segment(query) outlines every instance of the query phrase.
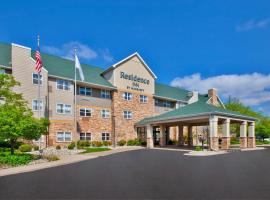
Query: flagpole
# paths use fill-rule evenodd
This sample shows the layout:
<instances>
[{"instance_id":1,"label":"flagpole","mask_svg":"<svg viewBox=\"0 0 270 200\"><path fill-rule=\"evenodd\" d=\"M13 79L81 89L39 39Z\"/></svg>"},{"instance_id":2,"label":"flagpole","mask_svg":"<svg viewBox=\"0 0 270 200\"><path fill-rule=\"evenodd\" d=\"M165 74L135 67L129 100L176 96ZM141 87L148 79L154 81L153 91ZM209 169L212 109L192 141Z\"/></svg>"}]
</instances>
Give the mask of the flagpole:
<instances>
[{"instance_id":1,"label":"flagpole","mask_svg":"<svg viewBox=\"0 0 270 200\"><path fill-rule=\"evenodd\" d=\"M41 115L40 110L40 91L41 93L40 88L40 73L38 70L38 100L37 104L38 108L38 119L40 119L40 113ZM38 35L37 37L38 49L40 52L40 36ZM41 148L41 136L39 139L39 151Z\"/></svg>"},{"instance_id":2,"label":"flagpole","mask_svg":"<svg viewBox=\"0 0 270 200\"><path fill-rule=\"evenodd\" d=\"M75 93L74 104L74 119L75 135L75 147L77 151L77 139L76 141L77 133L77 115L76 111L77 99L76 100L77 90L76 75L76 53L77 51L75 47L74 50L74 67L75 73L74 73L75 75L74 80L75 80L74 84L75 90L74 88Z\"/></svg>"}]
</instances>

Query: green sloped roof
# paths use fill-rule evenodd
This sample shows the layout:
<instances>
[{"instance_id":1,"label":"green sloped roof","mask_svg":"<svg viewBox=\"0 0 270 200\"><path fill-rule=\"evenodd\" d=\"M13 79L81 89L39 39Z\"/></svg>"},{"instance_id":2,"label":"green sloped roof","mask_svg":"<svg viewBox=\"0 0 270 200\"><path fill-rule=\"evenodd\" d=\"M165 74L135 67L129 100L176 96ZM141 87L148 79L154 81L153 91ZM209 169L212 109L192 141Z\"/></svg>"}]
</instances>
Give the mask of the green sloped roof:
<instances>
[{"instance_id":1,"label":"green sloped roof","mask_svg":"<svg viewBox=\"0 0 270 200\"><path fill-rule=\"evenodd\" d=\"M243 115L240 113L232 111L225 109L222 107L217 107L207 103L201 100L200 100L196 102L174 110L155 116L146 118L138 122L137 121L137 125L145 125L149 123L159 121L172 119L177 118L193 116L207 114L216 114L234 116L241 118L256 120L254 118L249 116Z\"/></svg>"},{"instance_id":2,"label":"green sloped roof","mask_svg":"<svg viewBox=\"0 0 270 200\"><path fill-rule=\"evenodd\" d=\"M9 44L0 43L0 65L7 67L11 67L11 45Z\"/></svg>"},{"instance_id":3,"label":"green sloped roof","mask_svg":"<svg viewBox=\"0 0 270 200\"><path fill-rule=\"evenodd\" d=\"M75 65L74 61L55 56L43 53L41 54L43 63L45 69L48 70L49 75L61 77L70 79L74 79L74 65ZM104 78L101 75L103 69L89 65L83 64L81 64L85 79L85 82L91 83L92 84L99 85L107 87L111 87L113 88L114 86ZM77 75L77 80L81 80L78 72ZM34 58L35 51L32 51L32 57Z\"/></svg>"},{"instance_id":4,"label":"green sloped roof","mask_svg":"<svg viewBox=\"0 0 270 200\"><path fill-rule=\"evenodd\" d=\"M184 89L178 88L163 84L159 83L155 83L155 95L161 97L173 99L178 100L187 101L189 99L188 95L187 95L189 91Z\"/></svg>"}]
</instances>

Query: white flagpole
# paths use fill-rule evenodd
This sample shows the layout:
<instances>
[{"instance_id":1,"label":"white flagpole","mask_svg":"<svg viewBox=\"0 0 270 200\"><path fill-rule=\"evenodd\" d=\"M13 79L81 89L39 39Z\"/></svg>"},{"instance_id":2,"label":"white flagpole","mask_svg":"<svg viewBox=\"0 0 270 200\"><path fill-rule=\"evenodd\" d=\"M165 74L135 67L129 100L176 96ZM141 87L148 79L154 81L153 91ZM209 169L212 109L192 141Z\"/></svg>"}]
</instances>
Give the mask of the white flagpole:
<instances>
[{"instance_id":1,"label":"white flagpole","mask_svg":"<svg viewBox=\"0 0 270 200\"><path fill-rule=\"evenodd\" d=\"M41 93L40 88L40 72L38 72L38 100L37 104L38 108L38 119L40 119L40 113L41 115L40 110L40 91ZM38 50L40 51L40 37L38 34L37 40L38 46ZM39 139L39 150L41 150L41 139L42 135ZM40 52L38 53L42 54Z\"/></svg>"},{"instance_id":2,"label":"white flagpole","mask_svg":"<svg viewBox=\"0 0 270 200\"><path fill-rule=\"evenodd\" d=\"M74 101L74 119L75 135L75 147L77 151L77 139L76 141L77 133L77 115L76 111L77 99L76 101L77 90L76 75L76 51L77 51L75 47L74 50L74 66L75 74L74 81L75 79L74 85L75 89L74 90L75 93L74 98L75 96Z\"/></svg>"}]
</instances>

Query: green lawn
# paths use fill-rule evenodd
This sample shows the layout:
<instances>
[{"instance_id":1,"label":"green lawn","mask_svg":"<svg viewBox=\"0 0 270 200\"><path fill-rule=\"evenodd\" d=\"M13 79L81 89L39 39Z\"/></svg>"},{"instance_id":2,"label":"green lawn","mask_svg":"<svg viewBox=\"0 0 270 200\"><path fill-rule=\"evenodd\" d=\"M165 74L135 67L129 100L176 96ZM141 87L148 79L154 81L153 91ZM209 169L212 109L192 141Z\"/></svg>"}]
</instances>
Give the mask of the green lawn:
<instances>
[{"instance_id":1,"label":"green lawn","mask_svg":"<svg viewBox=\"0 0 270 200\"><path fill-rule=\"evenodd\" d=\"M86 148L85 147L85 151L81 153L90 153L99 152L112 150L109 148L104 148L106 147L98 148L93 147L91 148L92 147Z\"/></svg>"}]
</instances>

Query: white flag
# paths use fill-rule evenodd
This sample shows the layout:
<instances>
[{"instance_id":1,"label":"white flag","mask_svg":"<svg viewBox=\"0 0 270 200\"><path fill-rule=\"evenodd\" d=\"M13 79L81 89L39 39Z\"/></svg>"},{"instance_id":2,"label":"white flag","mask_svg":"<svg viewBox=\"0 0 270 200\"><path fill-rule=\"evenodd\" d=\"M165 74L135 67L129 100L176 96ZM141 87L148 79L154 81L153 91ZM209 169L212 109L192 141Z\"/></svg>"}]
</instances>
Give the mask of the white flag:
<instances>
[{"instance_id":1,"label":"white flag","mask_svg":"<svg viewBox=\"0 0 270 200\"><path fill-rule=\"evenodd\" d=\"M75 55L75 70L78 69L80 77L81 80L84 81L84 76L80 63L78 58L76 54Z\"/></svg>"}]
</instances>

